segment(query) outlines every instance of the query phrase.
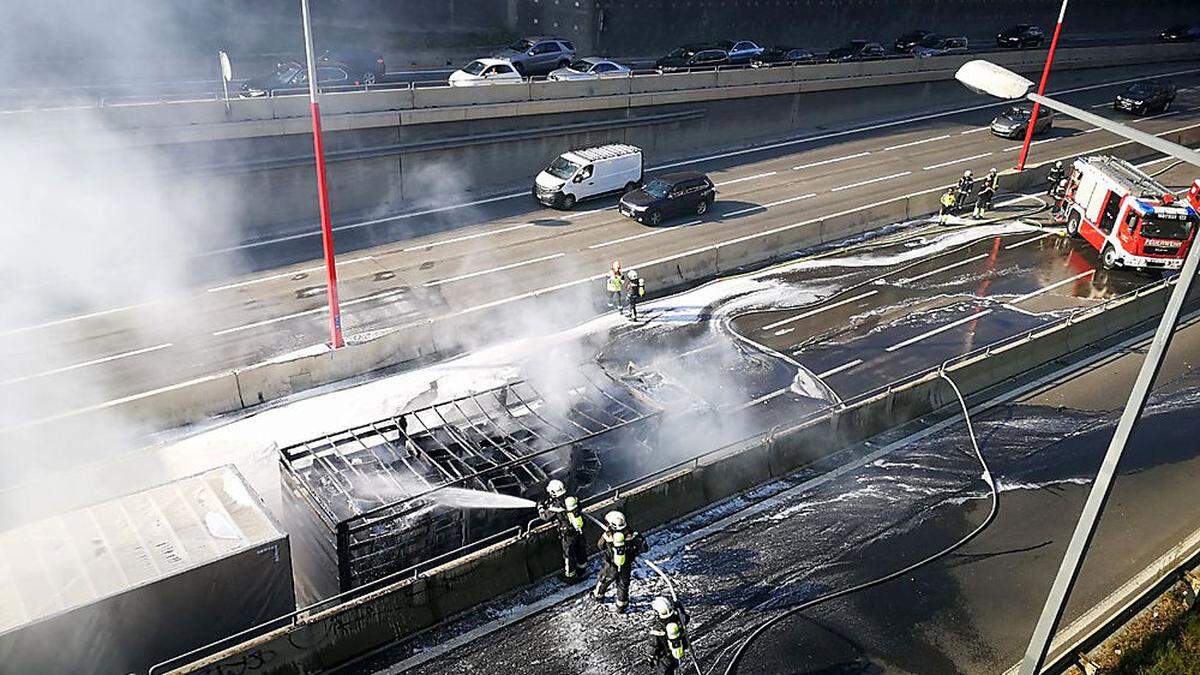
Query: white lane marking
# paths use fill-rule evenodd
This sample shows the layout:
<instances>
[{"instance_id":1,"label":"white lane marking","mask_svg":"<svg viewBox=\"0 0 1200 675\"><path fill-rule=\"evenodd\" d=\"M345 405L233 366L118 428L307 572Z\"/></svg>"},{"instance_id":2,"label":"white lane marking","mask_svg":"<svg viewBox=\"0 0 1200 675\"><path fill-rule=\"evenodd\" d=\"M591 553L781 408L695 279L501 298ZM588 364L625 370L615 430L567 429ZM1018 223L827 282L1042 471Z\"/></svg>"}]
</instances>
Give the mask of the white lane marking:
<instances>
[{"instance_id":1,"label":"white lane marking","mask_svg":"<svg viewBox=\"0 0 1200 675\"><path fill-rule=\"evenodd\" d=\"M822 166L871 155L871 151L865 151L859 153L831 159L794 166L793 165L792 170L802 170L815 167Z\"/></svg>"},{"instance_id":2,"label":"white lane marking","mask_svg":"<svg viewBox=\"0 0 1200 675\"><path fill-rule=\"evenodd\" d=\"M884 148L884 151L889 151L916 146L927 143L933 142L950 138L949 134L939 136L916 141L891 146Z\"/></svg>"},{"instance_id":3,"label":"white lane marking","mask_svg":"<svg viewBox=\"0 0 1200 675\"><path fill-rule=\"evenodd\" d=\"M980 127L960 132L960 135L966 135L980 132L989 130L991 126Z\"/></svg>"},{"instance_id":4,"label":"white lane marking","mask_svg":"<svg viewBox=\"0 0 1200 675\"><path fill-rule=\"evenodd\" d=\"M988 257L990 254L985 253L966 259L926 272L914 277L897 279L897 283L901 284L914 282L942 272L950 270Z\"/></svg>"},{"instance_id":5,"label":"white lane marking","mask_svg":"<svg viewBox=\"0 0 1200 675\"><path fill-rule=\"evenodd\" d=\"M839 302L823 306L792 317L763 326L760 330L772 330L781 326L810 317L841 306L875 295L880 291L873 290L839 301Z\"/></svg>"},{"instance_id":6,"label":"white lane marking","mask_svg":"<svg viewBox=\"0 0 1200 675\"><path fill-rule=\"evenodd\" d=\"M1030 146L1040 145L1057 141L1065 137L1055 137L1031 142ZM1023 143L1020 145L1016 145L1003 150L1000 152L1010 152L1019 150L1023 147Z\"/></svg>"},{"instance_id":7,"label":"white lane marking","mask_svg":"<svg viewBox=\"0 0 1200 675\"><path fill-rule=\"evenodd\" d=\"M897 350L911 345L947 331L961 325L978 319L991 313L991 309L976 312L976 313L909 339L886 348L886 352L893 352Z\"/></svg>"},{"instance_id":8,"label":"white lane marking","mask_svg":"<svg viewBox=\"0 0 1200 675\"><path fill-rule=\"evenodd\" d=\"M863 363L863 359L856 359L821 373L816 376L820 379L825 379L825 378L845 371L855 367Z\"/></svg>"},{"instance_id":9,"label":"white lane marking","mask_svg":"<svg viewBox=\"0 0 1200 675\"><path fill-rule=\"evenodd\" d=\"M604 242L588 246L589 250L601 248L616 244L656 235L684 227L700 224L702 220L696 220L674 226L658 228L638 234L627 236Z\"/></svg>"},{"instance_id":10,"label":"white lane marking","mask_svg":"<svg viewBox=\"0 0 1200 675\"><path fill-rule=\"evenodd\" d=\"M679 354L676 358L680 359L711 349L720 345L722 343L714 341L714 342L705 345Z\"/></svg>"},{"instance_id":11,"label":"white lane marking","mask_svg":"<svg viewBox=\"0 0 1200 675\"><path fill-rule=\"evenodd\" d=\"M771 171L734 179L713 183L718 187L761 178L773 176L778 173L775 171Z\"/></svg>"},{"instance_id":12,"label":"white lane marking","mask_svg":"<svg viewBox=\"0 0 1200 675\"><path fill-rule=\"evenodd\" d=\"M733 410L743 410L773 399L788 392L791 389L786 387L761 396L738 406Z\"/></svg>"},{"instance_id":13,"label":"white lane marking","mask_svg":"<svg viewBox=\"0 0 1200 675\"><path fill-rule=\"evenodd\" d=\"M144 307L154 304L159 301L152 301L103 310L63 318L32 325L11 329L0 332L0 336L6 336L40 329L60 325L71 322L95 318L121 312Z\"/></svg>"},{"instance_id":14,"label":"white lane marking","mask_svg":"<svg viewBox=\"0 0 1200 675\"><path fill-rule=\"evenodd\" d=\"M466 241L488 236L496 235L525 228L532 227L534 223L523 223L517 225L495 229L438 241L407 247L402 249L403 252L409 252L429 249L434 247Z\"/></svg>"},{"instance_id":15,"label":"white lane marking","mask_svg":"<svg viewBox=\"0 0 1200 675\"><path fill-rule=\"evenodd\" d=\"M829 190L832 192L836 192L863 186L866 185L893 179L909 175L912 173L910 170L885 176L867 180L847 185L836 187Z\"/></svg>"},{"instance_id":16,"label":"white lane marking","mask_svg":"<svg viewBox=\"0 0 1200 675\"><path fill-rule=\"evenodd\" d=\"M221 336L306 316L327 312L329 306L323 305L319 307L282 316L224 329L212 333L213 336ZM373 294L340 303L341 308L355 305L373 300L386 299L402 295L405 291L391 290Z\"/></svg>"},{"instance_id":17,"label":"white lane marking","mask_svg":"<svg viewBox=\"0 0 1200 675\"><path fill-rule=\"evenodd\" d=\"M1004 246L1004 250L1011 250L1029 243L1043 239L1047 237L1052 236L1057 233L1051 232L1041 234L1031 238L1023 240L1019 242Z\"/></svg>"},{"instance_id":18,"label":"white lane marking","mask_svg":"<svg viewBox=\"0 0 1200 675\"><path fill-rule=\"evenodd\" d=\"M810 193L760 205L757 205L741 209L720 215L721 218L731 217L760 210L766 210L772 207L794 202L815 197L815 194Z\"/></svg>"},{"instance_id":19,"label":"white lane marking","mask_svg":"<svg viewBox=\"0 0 1200 675\"><path fill-rule=\"evenodd\" d=\"M0 382L0 386L5 386L88 367L165 349L171 347L173 343L165 343L154 346L125 352L108 356L90 361L14 378Z\"/></svg>"},{"instance_id":20,"label":"white lane marking","mask_svg":"<svg viewBox=\"0 0 1200 675\"><path fill-rule=\"evenodd\" d=\"M1079 280L1090 275L1094 274L1095 270L1090 270L1050 285L1010 300L1008 304L1016 304Z\"/></svg>"},{"instance_id":21,"label":"white lane marking","mask_svg":"<svg viewBox=\"0 0 1200 675\"><path fill-rule=\"evenodd\" d=\"M444 279L435 280L421 284L425 287L432 287L494 273L550 260L565 256L564 251L533 259L468 273Z\"/></svg>"},{"instance_id":22,"label":"white lane marking","mask_svg":"<svg viewBox=\"0 0 1200 675\"><path fill-rule=\"evenodd\" d=\"M320 265L289 272L281 273L240 282L209 288L205 291L211 293L233 289L290 277L300 274L305 274L324 270L326 266ZM346 260L340 260L335 263L339 267L375 259L374 256L367 255L362 257Z\"/></svg>"},{"instance_id":23,"label":"white lane marking","mask_svg":"<svg viewBox=\"0 0 1200 675\"><path fill-rule=\"evenodd\" d=\"M1093 128L1086 129L1082 131L1082 133L1087 134L1096 132L1102 130L1098 127L1091 127Z\"/></svg>"},{"instance_id":24,"label":"white lane marking","mask_svg":"<svg viewBox=\"0 0 1200 675\"><path fill-rule=\"evenodd\" d=\"M1089 109L1096 109L1104 107L1111 107L1115 104L1111 101L1109 101L1089 106Z\"/></svg>"},{"instance_id":25,"label":"white lane marking","mask_svg":"<svg viewBox=\"0 0 1200 675\"><path fill-rule=\"evenodd\" d=\"M989 156L993 154L992 152L986 152L975 155L923 167L923 170L927 171L957 164L971 161Z\"/></svg>"}]
</instances>

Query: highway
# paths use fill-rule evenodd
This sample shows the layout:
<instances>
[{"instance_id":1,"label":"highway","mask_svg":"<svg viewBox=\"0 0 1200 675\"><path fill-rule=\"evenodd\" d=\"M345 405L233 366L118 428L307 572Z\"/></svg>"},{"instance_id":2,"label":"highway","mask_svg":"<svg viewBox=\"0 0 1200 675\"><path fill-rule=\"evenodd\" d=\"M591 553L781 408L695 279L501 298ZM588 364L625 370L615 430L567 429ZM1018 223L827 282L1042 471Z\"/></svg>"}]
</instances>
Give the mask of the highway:
<instances>
[{"instance_id":1,"label":"highway","mask_svg":"<svg viewBox=\"0 0 1200 675\"><path fill-rule=\"evenodd\" d=\"M593 315L591 300L601 295L600 279L613 258L629 268L737 237L753 236L898 196L951 184L968 167L978 173L1012 164L1019 142L992 137L984 127L999 107L982 100L978 106L875 124L653 167L705 170L719 183L719 200L711 213L651 230L616 215L612 199L582 205L571 213L535 208L526 193L499 195L460 205L439 205L399 215L337 225L343 319L348 334L359 335L419 319L495 306L546 288L578 287L581 303L555 319L559 325ZM48 416L179 383L200 375L244 366L323 342L327 337L323 278L314 235L296 235L207 253L198 266L225 270L248 264L258 271L233 278L216 276L191 293L158 298L153 287L111 306L70 308L47 306L43 315L27 314L0 332L7 338L0 386ZM1112 115L1106 105L1118 86L1148 74L1187 71L1174 77L1184 88L1171 112L1131 121L1139 129L1161 133L1194 125L1200 117L1200 72L1178 65L1064 75L1058 88L1066 100ZM1067 156L1099 149L1117 141L1106 133L1064 119L1035 149L1035 158ZM95 385L63 392L54 383L66 373L85 377ZM8 411L0 414L0 429L31 421ZM30 279L17 292L39 289L54 280ZM829 369L845 365L828 355L819 367ZM848 380L859 376L857 365L837 373ZM1003 309L1018 324L1022 311ZM820 345L805 346L815 358Z\"/></svg>"},{"instance_id":2,"label":"highway","mask_svg":"<svg viewBox=\"0 0 1200 675\"><path fill-rule=\"evenodd\" d=\"M1143 353L1144 342L1136 340L1096 353L1082 367L1057 364L1015 385L1015 390L972 408L980 447L1002 489L999 518L969 545L908 577L820 607L777 625L750 649L738 673L1001 673L1018 661ZM989 501L960 416L939 422L925 421L846 450L790 477L676 524L651 537L651 556L672 578L691 615L689 636L703 673L722 673L732 648L760 622L795 604L902 567L955 541L986 515ZM644 568L635 578L631 611L623 616L586 598L587 585L564 587L557 579L491 603L450 624L339 671L376 675L400 673L488 673L510 670L532 673L650 672L645 659L649 600L666 589L655 575ZM1194 357L1200 347L1200 325L1193 320L1175 339L1143 422L1136 434L1062 625L1074 620L1191 533L1200 514L1193 496L1200 463L1196 440L1200 386Z\"/></svg>"}]
</instances>

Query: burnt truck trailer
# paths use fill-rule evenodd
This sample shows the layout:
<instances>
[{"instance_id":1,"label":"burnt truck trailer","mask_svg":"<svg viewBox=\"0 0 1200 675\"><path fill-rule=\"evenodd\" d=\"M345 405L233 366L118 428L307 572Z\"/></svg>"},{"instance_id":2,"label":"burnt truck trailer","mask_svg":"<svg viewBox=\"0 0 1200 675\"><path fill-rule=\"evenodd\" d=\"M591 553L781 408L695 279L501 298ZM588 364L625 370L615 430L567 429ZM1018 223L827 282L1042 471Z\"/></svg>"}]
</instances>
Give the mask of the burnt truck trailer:
<instances>
[{"instance_id":1,"label":"burnt truck trailer","mask_svg":"<svg viewBox=\"0 0 1200 675\"><path fill-rule=\"evenodd\" d=\"M0 673L146 673L152 665L295 610L289 541L235 468L227 466L0 532Z\"/></svg>"},{"instance_id":2,"label":"burnt truck trailer","mask_svg":"<svg viewBox=\"0 0 1200 675\"><path fill-rule=\"evenodd\" d=\"M282 448L279 452L289 530L315 552L305 556L298 571L322 598L355 588L526 523L537 514L527 509L462 508L445 500L446 488L465 489L540 500L547 481L560 478L577 494L593 493L622 478L622 464L611 449L649 448L646 439L654 433L659 408L596 369L575 374L576 379L549 398L528 382L521 380Z\"/></svg>"}]
</instances>

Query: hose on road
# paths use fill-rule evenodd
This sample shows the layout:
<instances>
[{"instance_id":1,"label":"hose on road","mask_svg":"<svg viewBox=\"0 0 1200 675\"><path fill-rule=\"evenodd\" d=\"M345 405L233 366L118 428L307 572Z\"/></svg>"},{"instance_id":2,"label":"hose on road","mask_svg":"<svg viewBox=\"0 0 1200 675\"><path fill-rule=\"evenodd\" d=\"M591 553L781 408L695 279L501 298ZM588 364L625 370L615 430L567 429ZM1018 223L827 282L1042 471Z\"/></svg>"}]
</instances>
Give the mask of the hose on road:
<instances>
[{"instance_id":1,"label":"hose on road","mask_svg":"<svg viewBox=\"0 0 1200 675\"><path fill-rule=\"evenodd\" d=\"M991 491L991 506L988 516L970 532L951 545L917 562L883 576L812 599L789 609L761 624L739 644L724 672L728 675L735 673L749 646L773 626L793 615L838 598L849 596L870 588L882 585L915 571L950 554L972 540L986 529L996 518L999 508L999 488L979 447L965 400L956 383L942 370L939 375L949 383L960 403L975 455L983 469L982 478L988 485Z\"/></svg>"}]
</instances>

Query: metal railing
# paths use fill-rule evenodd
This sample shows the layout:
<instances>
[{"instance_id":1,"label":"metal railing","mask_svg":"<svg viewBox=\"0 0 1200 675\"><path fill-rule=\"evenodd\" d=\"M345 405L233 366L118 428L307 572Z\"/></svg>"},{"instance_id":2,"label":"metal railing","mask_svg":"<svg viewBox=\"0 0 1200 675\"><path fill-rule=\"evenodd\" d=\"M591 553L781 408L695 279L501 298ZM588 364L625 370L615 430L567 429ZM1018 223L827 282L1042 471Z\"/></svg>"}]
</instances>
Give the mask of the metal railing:
<instances>
[{"instance_id":1,"label":"metal railing","mask_svg":"<svg viewBox=\"0 0 1200 675\"><path fill-rule=\"evenodd\" d=\"M586 507L616 499L632 488L644 486L672 473L696 470L707 459L745 445L767 442L780 434L792 433L817 421L927 379L968 360L991 356L995 351L1039 339L1041 334L1053 332L1062 326L1070 325L1089 315L1101 314L1118 305L1162 290L1175 283L1177 277L1170 277L1106 299L1094 305L1076 308L1064 317L1050 321L949 358L938 364L832 404L803 414L798 421L778 425L629 480L580 501ZM536 527L541 518L534 518L524 526L516 526L439 555L337 595L316 602L292 612L154 665L147 675L161 675L168 666L178 667L216 654L242 641L257 638L286 626L291 627L321 611L335 607L343 602L364 596L385 586L411 578L415 579L439 565L494 545L511 543L548 528L549 524Z\"/></svg>"}]
</instances>

